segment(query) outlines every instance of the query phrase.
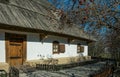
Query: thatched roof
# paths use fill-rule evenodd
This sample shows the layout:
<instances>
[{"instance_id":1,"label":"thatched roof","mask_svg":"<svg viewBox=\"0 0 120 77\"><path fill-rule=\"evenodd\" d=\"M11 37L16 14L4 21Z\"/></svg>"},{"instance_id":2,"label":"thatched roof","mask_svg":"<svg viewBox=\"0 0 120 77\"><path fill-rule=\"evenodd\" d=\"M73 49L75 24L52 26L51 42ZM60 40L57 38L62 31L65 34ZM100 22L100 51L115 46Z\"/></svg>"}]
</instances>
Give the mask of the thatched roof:
<instances>
[{"instance_id":1,"label":"thatched roof","mask_svg":"<svg viewBox=\"0 0 120 77\"><path fill-rule=\"evenodd\" d=\"M46 1L48 0L9 0L10 1L8 2L4 2L2 3L1 1L3 0L0 0L0 25L1 23L0 28L2 28L4 23L4 27L8 27L8 28L15 27L16 27L15 30L18 26L18 28L31 29L37 31L37 30L40 31L55 33L57 36L57 34L60 35L64 35L72 37L75 37L82 40L89 41L93 41L97 40L92 36L87 35L89 34L83 32L78 26L74 25L73 24L70 28L68 24L64 25L64 28L60 29L61 26L60 21L57 20L50 10L54 8L49 2ZM7 0L5 0L7 1L9 1Z\"/></svg>"}]
</instances>

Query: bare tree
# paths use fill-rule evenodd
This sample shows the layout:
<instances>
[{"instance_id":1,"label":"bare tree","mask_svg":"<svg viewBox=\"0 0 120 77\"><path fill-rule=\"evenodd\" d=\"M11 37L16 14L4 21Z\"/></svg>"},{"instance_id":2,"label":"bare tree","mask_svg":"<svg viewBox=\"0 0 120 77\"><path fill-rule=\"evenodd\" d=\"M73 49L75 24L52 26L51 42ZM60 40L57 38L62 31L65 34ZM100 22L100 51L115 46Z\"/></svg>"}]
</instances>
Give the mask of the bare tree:
<instances>
[{"instance_id":1,"label":"bare tree","mask_svg":"<svg viewBox=\"0 0 120 77\"><path fill-rule=\"evenodd\" d=\"M64 0L60 0L63 2L56 2L59 0L52 0L56 6L59 5L62 7L60 9L62 10L61 15L61 22L65 23L67 22L69 24L74 23L78 25L80 25L81 28L84 28L85 31L90 33L96 36L98 36L98 42L96 42L96 45L91 48L95 53L94 52L94 56L96 54L100 55L102 51L103 52L107 50L112 54L112 58L116 58L116 59L120 58L118 54L119 53L120 53L120 21L120 0L68 0L72 2L70 5L64 5ZM102 31L103 27L105 30L105 32ZM63 20L66 20L66 22L63 22ZM67 9L64 8L67 7ZM102 36L101 34L102 32Z\"/></svg>"}]
</instances>

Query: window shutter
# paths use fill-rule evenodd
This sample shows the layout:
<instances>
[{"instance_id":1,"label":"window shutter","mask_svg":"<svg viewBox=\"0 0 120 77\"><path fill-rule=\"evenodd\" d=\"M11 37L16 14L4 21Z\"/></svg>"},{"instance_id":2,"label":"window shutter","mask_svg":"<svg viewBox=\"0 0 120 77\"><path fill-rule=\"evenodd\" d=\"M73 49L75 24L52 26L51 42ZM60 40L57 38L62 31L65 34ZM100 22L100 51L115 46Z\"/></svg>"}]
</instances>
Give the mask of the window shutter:
<instances>
[{"instance_id":1,"label":"window shutter","mask_svg":"<svg viewBox=\"0 0 120 77\"><path fill-rule=\"evenodd\" d=\"M58 47L60 47L60 53L64 53L65 51L65 46L66 45L62 44Z\"/></svg>"},{"instance_id":2,"label":"window shutter","mask_svg":"<svg viewBox=\"0 0 120 77\"><path fill-rule=\"evenodd\" d=\"M84 52L84 46L81 46L81 51L79 52Z\"/></svg>"}]
</instances>

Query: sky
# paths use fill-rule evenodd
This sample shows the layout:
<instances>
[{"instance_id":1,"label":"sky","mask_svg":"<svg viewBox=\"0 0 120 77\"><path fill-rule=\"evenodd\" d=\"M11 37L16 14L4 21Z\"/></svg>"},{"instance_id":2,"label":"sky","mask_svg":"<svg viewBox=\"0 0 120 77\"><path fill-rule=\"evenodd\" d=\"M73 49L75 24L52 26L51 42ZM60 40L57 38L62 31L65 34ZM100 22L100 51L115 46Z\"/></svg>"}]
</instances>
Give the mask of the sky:
<instances>
[{"instance_id":1,"label":"sky","mask_svg":"<svg viewBox=\"0 0 120 77\"><path fill-rule=\"evenodd\" d=\"M65 10L66 9L70 9L73 4L72 0L56 0L57 3L59 3L55 5L58 9L62 9L61 8ZM53 2L54 0L47 0L54 5L54 3Z\"/></svg>"},{"instance_id":2,"label":"sky","mask_svg":"<svg viewBox=\"0 0 120 77\"><path fill-rule=\"evenodd\" d=\"M63 9L64 8L65 9L72 6L70 5L73 5L73 0L56 0L57 3L55 6L58 8L62 8ZM105 4L110 5L112 5L112 1L111 3L112 0L111 1L109 0L94 0L96 4L97 3L103 5ZM55 3L52 2L55 1L55 0L54 0L47 0L54 5ZM120 10L120 5L119 6L118 4L117 9ZM89 2L90 4L89 0L87 0ZM120 0L117 0L119 1L120 1ZM78 2L77 3L78 5ZM63 8L63 6L64 6L64 7Z\"/></svg>"}]
</instances>

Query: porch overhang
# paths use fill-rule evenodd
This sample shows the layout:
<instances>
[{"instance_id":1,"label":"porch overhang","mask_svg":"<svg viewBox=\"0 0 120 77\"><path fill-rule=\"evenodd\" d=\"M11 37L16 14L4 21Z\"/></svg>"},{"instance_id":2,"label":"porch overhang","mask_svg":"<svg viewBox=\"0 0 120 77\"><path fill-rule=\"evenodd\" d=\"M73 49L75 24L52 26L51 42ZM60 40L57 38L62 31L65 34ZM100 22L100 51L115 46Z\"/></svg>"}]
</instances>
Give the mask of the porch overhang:
<instances>
[{"instance_id":1,"label":"porch overhang","mask_svg":"<svg viewBox=\"0 0 120 77\"><path fill-rule=\"evenodd\" d=\"M88 43L92 42L96 42L97 41L93 39L93 40L85 38L74 36L62 33L55 32L43 30L31 28L23 27L12 25L0 23L0 29L8 30L17 31L25 32L38 33L43 33L49 35L59 36L62 37L75 39L83 41L86 41Z\"/></svg>"}]
</instances>

